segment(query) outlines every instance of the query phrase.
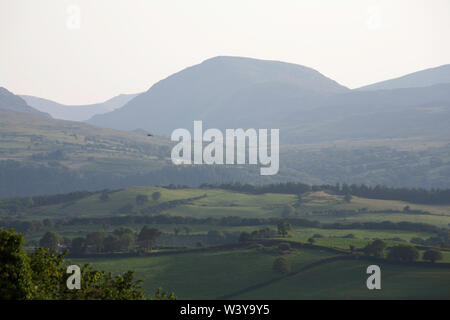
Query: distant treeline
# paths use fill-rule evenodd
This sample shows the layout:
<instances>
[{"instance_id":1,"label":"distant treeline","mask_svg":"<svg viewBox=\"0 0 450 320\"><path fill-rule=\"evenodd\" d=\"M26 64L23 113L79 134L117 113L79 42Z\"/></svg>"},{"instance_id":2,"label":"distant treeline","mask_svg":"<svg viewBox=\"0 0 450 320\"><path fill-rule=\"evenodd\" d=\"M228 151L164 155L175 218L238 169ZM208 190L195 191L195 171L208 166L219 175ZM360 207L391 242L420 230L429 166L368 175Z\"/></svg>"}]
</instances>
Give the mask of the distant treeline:
<instances>
[{"instance_id":1,"label":"distant treeline","mask_svg":"<svg viewBox=\"0 0 450 320\"><path fill-rule=\"evenodd\" d=\"M387 200L398 200L421 204L432 204L436 205L443 204L450 204L450 189L433 189L429 190L420 188L395 188L384 186L377 186L373 187L364 185L350 185L344 184L311 186L306 184L289 182L290 183L284 183L261 185L244 184L238 183L214 184L202 184L200 188L214 188L254 194L272 193L293 194L300 194L313 191L330 191L336 194L343 195L349 194L365 198Z\"/></svg>"},{"instance_id":2,"label":"distant treeline","mask_svg":"<svg viewBox=\"0 0 450 320\"><path fill-rule=\"evenodd\" d=\"M450 189L433 189L429 190L420 188L395 188L384 186L378 186L372 187L364 185L349 185L343 184L341 187L338 183L336 186L320 186L322 187L333 190L338 193L343 194L349 193L356 196L373 199L392 200L398 200L421 204L432 204L436 205L441 204L450 204Z\"/></svg>"},{"instance_id":3,"label":"distant treeline","mask_svg":"<svg viewBox=\"0 0 450 320\"><path fill-rule=\"evenodd\" d=\"M215 217L199 218L184 216L156 215L152 216L144 216L129 215L125 216L97 217L85 217L75 218L68 220L58 220L55 224L68 225L88 225L92 224L99 225L109 225L116 226L135 224L156 224L201 225L224 226L250 226L273 225L278 225L281 221L285 221L294 226L328 229L357 229L380 230L400 230L420 232L439 233L448 233L448 229L441 228L433 225L423 223L401 222L392 222L388 221L380 222L364 222L342 223L321 223L317 221L300 218L281 218L277 217L265 218L245 218L237 216Z\"/></svg>"},{"instance_id":4,"label":"distant treeline","mask_svg":"<svg viewBox=\"0 0 450 320\"><path fill-rule=\"evenodd\" d=\"M300 183L289 182L285 183L279 183L260 185L244 184L238 183L212 184L202 184L199 188L214 188L234 191L239 192L255 194L273 193L290 194L300 194L305 193L311 191L314 187L306 184Z\"/></svg>"}]
</instances>

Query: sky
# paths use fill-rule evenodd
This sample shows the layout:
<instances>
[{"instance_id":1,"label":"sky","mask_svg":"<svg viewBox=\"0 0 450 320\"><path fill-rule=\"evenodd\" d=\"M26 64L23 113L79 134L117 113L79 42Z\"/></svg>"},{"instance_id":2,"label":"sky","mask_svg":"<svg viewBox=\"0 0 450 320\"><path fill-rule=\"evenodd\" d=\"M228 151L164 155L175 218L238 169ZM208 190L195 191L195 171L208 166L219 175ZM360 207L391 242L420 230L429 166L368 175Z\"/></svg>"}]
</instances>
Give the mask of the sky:
<instances>
[{"instance_id":1,"label":"sky","mask_svg":"<svg viewBox=\"0 0 450 320\"><path fill-rule=\"evenodd\" d=\"M121 93L137 93L147 90L156 82L187 67L219 55L243 56L255 58L284 61L308 66L350 88L354 88L424 69L450 63L450 0L310 0L306 1L296 0L158 0L0 0L0 85L17 94L26 94L50 99L65 104L84 104L101 102Z\"/></svg>"}]
</instances>

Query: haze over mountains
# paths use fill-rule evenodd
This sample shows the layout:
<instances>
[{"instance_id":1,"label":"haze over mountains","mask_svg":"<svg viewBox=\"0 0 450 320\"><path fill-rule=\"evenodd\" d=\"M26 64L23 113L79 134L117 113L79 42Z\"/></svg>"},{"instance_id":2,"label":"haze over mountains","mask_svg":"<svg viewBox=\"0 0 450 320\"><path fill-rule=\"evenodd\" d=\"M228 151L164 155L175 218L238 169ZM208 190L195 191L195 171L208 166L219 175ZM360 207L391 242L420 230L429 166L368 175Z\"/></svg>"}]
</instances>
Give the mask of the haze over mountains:
<instances>
[{"instance_id":1,"label":"haze over mountains","mask_svg":"<svg viewBox=\"0 0 450 320\"><path fill-rule=\"evenodd\" d=\"M49 114L56 119L76 121L84 121L90 119L92 116L109 112L121 107L139 94L121 94L101 103L86 105L64 105L47 99L26 95L20 95L26 101L28 105L38 110Z\"/></svg>"},{"instance_id":2,"label":"haze over mountains","mask_svg":"<svg viewBox=\"0 0 450 320\"><path fill-rule=\"evenodd\" d=\"M349 139L371 139L419 136L449 136L450 104L450 70L449 65L422 71L400 78L356 90L351 90L307 67L287 63L236 57L216 57L179 72L161 81L117 110L101 115L94 116L89 123L110 128L126 130L144 129L159 134L170 135L175 128L192 128L193 120L202 120L206 128L278 128L282 131L281 140L288 143L299 143Z\"/></svg>"},{"instance_id":3,"label":"haze over mountains","mask_svg":"<svg viewBox=\"0 0 450 320\"><path fill-rule=\"evenodd\" d=\"M138 95L119 96L101 104L85 107L91 112L113 108L117 109L102 115L96 115L86 123L57 120L33 108L24 99L0 87L0 197L18 195L39 194L145 185L159 185L178 184L197 186L203 183L221 183L225 182L258 183L300 181L313 184L358 183L377 185L440 188L450 188L450 83L445 83L449 68L444 66L412 74L413 85L432 84L425 86L371 90L351 90L307 67L281 62L232 57L217 57L181 71L157 83L146 92ZM279 174L271 177L260 177L258 166L174 166L170 160L171 142L157 135L170 135L174 128L192 128L192 120L203 120L205 128L279 128L281 141ZM48 100L31 97L24 97L33 105L62 117L85 117L89 113L70 114L83 108L60 105ZM124 132L100 127L131 131ZM402 87L407 84L395 84Z\"/></svg>"}]
</instances>

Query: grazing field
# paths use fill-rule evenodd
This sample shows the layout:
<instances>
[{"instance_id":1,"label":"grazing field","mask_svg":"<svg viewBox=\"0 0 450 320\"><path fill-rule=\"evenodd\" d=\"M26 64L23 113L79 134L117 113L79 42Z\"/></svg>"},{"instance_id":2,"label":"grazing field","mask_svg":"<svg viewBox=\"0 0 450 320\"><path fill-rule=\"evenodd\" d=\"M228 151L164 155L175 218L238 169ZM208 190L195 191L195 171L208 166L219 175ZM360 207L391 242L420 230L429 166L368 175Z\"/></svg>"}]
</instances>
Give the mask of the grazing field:
<instances>
[{"instance_id":1,"label":"grazing field","mask_svg":"<svg viewBox=\"0 0 450 320\"><path fill-rule=\"evenodd\" d=\"M381 290L368 290L365 281L362 280L367 278L366 267L374 263L369 261L337 261L322 265L276 282L259 289L250 291L231 298L236 299L450 299L450 273L448 269L384 264L380 264L381 274Z\"/></svg>"},{"instance_id":2,"label":"grazing field","mask_svg":"<svg viewBox=\"0 0 450 320\"><path fill-rule=\"evenodd\" d=\"M300 270L310 264L336 255L332 253L308 249L294 250L284 255L291 262L292 273L301 272L291 276L284 276L274 272L271 266L280 253L263 253L255 249L243 249L241 250L178 254L152 257L118 258L74 259L75 263L92 263L95 267L116 273L135 269L137 278L144 280L143 287L149 295L159 287L169 291L175 291L179 299L215 299L219 298L242 299L415 299L450 299L450 273L448 269L432 267L423 267L381 264L382 276L382 290L369 291L366 286L366 267L374 263L369 261L351 260L329 262L304 271Z\"/></svg>"},{"instance_id":3,"label":"grazing field","mask_svg":"<svg viewBox=\"0 0 450 320\"><path fill-rule=\"evenodd\" d=\"M8 199L0 201L0 216L6 217L2 223L14 222L25 230L26 249L32 251L51 230L64 244L61 249L78 243L78 252L68 257L76 264L91 263L94 267L116 274L135 269L137 279L143 280L143 287L149 297L160 287L167 291L173 291L179 299L365 299L410 299L429 298L450 299L450 269L444 263L450 263L449 234L450 206L422 206L402 201L366 199L357 197L349 199L325 190L300 194L246 193L215 188L131 187L125 189L88 192L77 195L60 195L41 198L36 204L28 199ZM416 250L418 261L422 261L425 250L438 250L442 256L436 262L436 266L382 263L382 291L369 291L364 284L367 278L365 268L372 263L364 258L368 251L360 250L377 239L384 241L382 256L386 258L391 248L399 245L408 246L405 250ZM153 253L145 254L138 238L145 226L158 229L158 236L152 241ZM274 260L282 255L290 264L291 273L281 274L273 270ZM332 257L349 255L358 255L361 260L327 261ZM290 224L285 235L282 230L284 223ZM17 210L9 210L16 205L21 207ZM31 220L38 223L33 227Z\"/></svg>"},{"instance_id":4,"label":"grazing field","mask_svg":"<svg viewBox=\"0 0 450 320\"><path fill-rule=\"evenodd\" d=\"M109 271L118 272L123 272L127 270L136 270L136 278L144 280L143 288L150 294L160 287L170 291L175 291L179 299L214 299L234 292L240 289L257 284L261 282L281 277L272 271L272 263L279 254L261 253L254 249L197 253L191 253L151 257L120 258L74 259L75 263L92 263L95 267ZM314 250L304 250L300 251L294 251L286 256L292 265L292 269L296 270L309 263L331 256L331 254Z\"/></svg>"}]
</instances>

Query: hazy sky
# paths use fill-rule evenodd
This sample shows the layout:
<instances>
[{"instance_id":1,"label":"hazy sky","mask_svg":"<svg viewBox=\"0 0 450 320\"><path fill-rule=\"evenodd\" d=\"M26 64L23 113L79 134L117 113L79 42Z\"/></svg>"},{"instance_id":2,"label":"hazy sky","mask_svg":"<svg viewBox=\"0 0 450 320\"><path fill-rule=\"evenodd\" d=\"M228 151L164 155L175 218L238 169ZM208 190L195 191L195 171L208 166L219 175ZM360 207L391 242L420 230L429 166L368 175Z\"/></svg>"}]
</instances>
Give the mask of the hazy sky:
<instances>
[{"instance_id":1,"label":"hazy sky","mask_svg":"<svg viewBox=\"0 0 450 320\"><path fill-rule=\"evenodd\" d=\"M0 85L15 93L40 96L68 104L78 104L100 102L120 93L132 93L144 91L157 81L186 67L218 55L232 55L285 61L309 66L344 85L353 88L427 68L450 63L450 0L390 0L386 1L364 0L271 0L176 0L0 0Z\"/></svg>"}]
</instances>

